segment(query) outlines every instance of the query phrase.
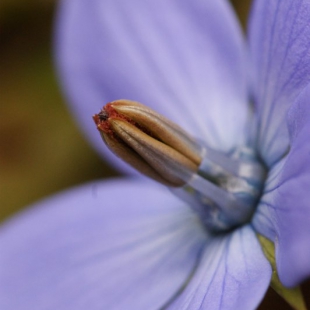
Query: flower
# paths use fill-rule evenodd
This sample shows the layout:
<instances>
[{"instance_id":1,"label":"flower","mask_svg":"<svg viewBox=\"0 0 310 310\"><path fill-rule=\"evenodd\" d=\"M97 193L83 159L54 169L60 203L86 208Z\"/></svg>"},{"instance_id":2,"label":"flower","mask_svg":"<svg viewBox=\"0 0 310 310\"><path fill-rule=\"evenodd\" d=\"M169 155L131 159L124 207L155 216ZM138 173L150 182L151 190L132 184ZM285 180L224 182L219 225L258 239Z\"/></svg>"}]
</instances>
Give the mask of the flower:
<instances>
[{"instance_id":1,"label":"flower","mask_svg":"<svg viewBox=\"0 0 310 310\"><path fill-rule=\"evenodd\" d=\"M264 235L275 243L279 276L284 285L294 286L310 275L310 238L308 191L310 183L309 145L310 116L309 91L310 70L309 37L310 2L298 0L255 0L249 24L249 53L229 4L225 0L193 1L177 0L112 0L96 1L68 0L61 3L58 17L56 45L59 65L65 89L79 123L95 147L121 169L128 172L132 170L106 152L90 118L104 103L119 98L128 98L142 102L168 117L187 131L218 151L227 152L248 142L253 143L268 169L264 190L251 222L229 232L213 235L207 233L198 216L185 204L160 185L142 178L93 182L51 197L12 219L2 226L0 236L0 309L7 309L169 309L254 309L259 303L270 283L271 269L261 249L255 233ZM249 135L252 123L256 123L254 136Z\"/></svg>"}]
</instances>

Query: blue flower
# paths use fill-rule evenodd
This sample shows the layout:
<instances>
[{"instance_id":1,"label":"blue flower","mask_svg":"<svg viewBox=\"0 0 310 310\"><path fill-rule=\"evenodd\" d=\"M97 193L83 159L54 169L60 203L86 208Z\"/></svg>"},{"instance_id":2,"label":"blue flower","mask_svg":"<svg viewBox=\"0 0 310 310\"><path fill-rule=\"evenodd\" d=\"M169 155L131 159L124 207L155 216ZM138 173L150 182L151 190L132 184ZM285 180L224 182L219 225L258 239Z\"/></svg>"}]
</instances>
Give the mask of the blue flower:
<instances>
[{"instance_id":1,"label":"blue flower","mask_svg":"<svg viewBox=\"0 0 310 310\"><path fill-rule=\"evenodd\" d=\"M189 132L216 150L227 152L248 141L250 128L255 128L254 142L257 152L269 170L264 189L251 222L229 232L216 235L208 235L197 215L184 203L174 196L164 187L140 177L106 181L96 181L64 192L41 202L5 223L0 231L0 309L143 309L252 309L257 307L269 285L271 274L271 268L261 249L255 233L264 235L275 243L278 272L282 283L287 286L297 285L310 275L310 212L309 199L310 177L310 145L308 136L310 131L310 26L310 1L292 0L255 0L249 22L248 46L244 41L236 19L228 3L223 0L109 0L99 1L67 0L61 2L57 23L56 45L60 72L73 112L95 148L124 171L132 173L131 169L105 151L90 116L106 102L119 98L127 98L143 102L180 125Z\"/></svg>"}]
</instances>

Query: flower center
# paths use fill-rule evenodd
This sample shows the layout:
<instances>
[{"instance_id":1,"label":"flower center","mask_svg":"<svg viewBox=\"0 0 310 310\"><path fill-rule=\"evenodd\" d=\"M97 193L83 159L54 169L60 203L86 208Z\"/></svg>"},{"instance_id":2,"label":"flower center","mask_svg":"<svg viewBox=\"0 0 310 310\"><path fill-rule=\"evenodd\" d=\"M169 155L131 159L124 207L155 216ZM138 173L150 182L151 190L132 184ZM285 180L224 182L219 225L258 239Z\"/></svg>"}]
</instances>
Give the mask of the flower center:
<instances>
[{"instance_id":1,"label":"flower center","mask_svg":"<svg viewBox=\"0 0 310 310\"><path fill-rule=\"evenodd\" d=\"M217 151L197 141L181 128L156 112L139 103L127 100L119 100L107 104L100 112L93 117L99 131L106 145L118 156L142 173L169 187L172 192L190 205L198 214L209 231L216 232L227 231L249 222L254 212L262 190L267 170L255 155L254 151L247 147L241 147L228 154Z\"/></svg>"},{"instance_id":2,"label":"flower center","mask_svg":"<svg viewBox=\"0 0 310 310\"><path fill-rule=\"evenodd\" d=\"M263 187L266 175L266 171L264 167L258 160L251 148L243 147L236 149L230 154L225 154L204 146L203 159L197 171L187 183L181 189L177 188L171 189L175 194L184 200L186 200L199 215L208 229L214 232L227 231L244 224L250 221L258 203Z\"/></svg>"}]
</instances>

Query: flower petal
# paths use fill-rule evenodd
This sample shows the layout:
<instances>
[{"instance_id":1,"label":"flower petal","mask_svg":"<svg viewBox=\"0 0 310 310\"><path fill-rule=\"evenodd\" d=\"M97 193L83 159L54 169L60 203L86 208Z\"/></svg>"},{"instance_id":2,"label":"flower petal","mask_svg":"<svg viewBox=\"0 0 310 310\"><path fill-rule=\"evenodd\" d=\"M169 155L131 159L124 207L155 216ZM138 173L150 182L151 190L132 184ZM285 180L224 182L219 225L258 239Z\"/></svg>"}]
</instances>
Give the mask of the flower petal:
<instances>
[{"instance_id":1,"label":"flower petal","mask_svg":"<svg viewBox=\"0 0 310 310\"><path fill-rule=\"evenodd\" d=\"M310 106L309 102L310 94L310 83L300 95L290 109L288 113L288 125L290 136L291 149L287 157L280 162L271 174L274 180L267 182L267 186L260 205L253 221L255 228L264 235L275 242L277 266L280 279L285 286L291 287L297 285L303 280L310 276L310 226L309 222L310 216L309 192L310 186L310 146L309 142L310 122Z\"/></svg>"},{"instance_id":2,"label":"flower petal","mask_svg":"<svg viewBox=\"0 0 310 310\"><path fill-rule=\"evenodd\" d=\"M171 309L175 309L179 310L186 309L219 309L223 310L234 309L241 309L247 310L256 308L263 297L269 285L271 274L271 268L264 255L252 229L248 226L237 230L230 235L213 239L204 251L200 264L191 281L177 300L171 305Z\"/></svg>"},{"instance_id":3,"label":"flower petal","mask_svg":"<svg viewBox=\"0 0 310 310\"><path fill-rule=\"evenodd\" d=\"M40 203L34 208L14 218L2 227L0 235L0 309L7 309L96 309L129 309L157 309L174 296L187 279L195 265L206 236L197 219L191 212L167 191L149 182L131 181L96 182L71 190Z\"/></svg>"},{"instance_id":4,"label":"flower petal","mask_svg":"<svg viewBox=\"0 0 310 310\"><path fill-rule=\"evenodd\" d=\"M259 129L258 143L258 147L266 163L270 166L276 162L288 151L289 145L289 139L287 127L285 120L287 112L290 106L310 80L310 29L309 25L310 15L310 2L299 0L288 0L284 1L280 0L271 1L267 0L256 0L254 4L250 21L250 29L249 33L252 59L253 58L255 82L256 87L255 92L255 100L257 104Z\"/></svg>"},{"instance_id":5,"label":"flower petal","mask_svg":"<svg viewBox=\"0 0 310 310\"><path fill-rule=\"evenodd\" d=\"M239 26L227 1L223 0L204 1L200 0L149 0L109 0L99 1L70 0L62 2L58 17L56 45L58 65L72 109L97 150L111 159L102 144L90 116L98 111L106 102L124 98L142 102L174 121L199 138L203 139L212 147L224 150L228 150L244 139L244 130L247 113L245 50Z\"/></svg>"},{"instance_id":6,"label":"flower petal","mask_svg":"<svg viewBox=\"0 0 310 310\"><path fill-rule=\"evenodd\" d=\"M275 226L277 221L275 213L275 195L281 181L282 174L284 165L285 165L287 158L285 157L272 167L269 172L265 184L264 191L252 220L252 224L256 231L266 237L270 240L275 241L276 237L276 228Z\"/></svg>"},{"instance_id":7,"label":"flower petal","mask_svg":"<svg viewBox=\"0 0 310 310\"><path fill-rule=\"evenodd\" d=\"M289 129L292 143L290 152L285 166L283 170L281 185L278 189L277 193L276 204L281 207L276 209L277 221L278 244L277 249L277 264L281 281L288 286L292 286L296 285L306 278L310 276L310 177L310 145L309 141L310 125L310 106L309 102L310 94L310 84L301 95L288 113L288 117Z\"/></svg>"}]
</instances>

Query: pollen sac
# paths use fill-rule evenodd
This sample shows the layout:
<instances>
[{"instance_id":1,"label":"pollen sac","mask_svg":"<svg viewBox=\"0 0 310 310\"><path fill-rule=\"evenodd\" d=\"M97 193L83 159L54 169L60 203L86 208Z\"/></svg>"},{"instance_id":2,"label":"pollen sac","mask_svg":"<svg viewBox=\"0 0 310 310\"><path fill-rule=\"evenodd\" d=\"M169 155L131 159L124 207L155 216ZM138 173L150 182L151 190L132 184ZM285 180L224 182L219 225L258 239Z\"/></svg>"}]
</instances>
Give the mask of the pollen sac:
<instances>
[{"instance_id":1,"label":"pollen sac","mask_svg":"<svg viewBox=\"0 0 310 310\"><path fill-rule=\"evenodd\" d=\"M105 143L113 153L142 173L168 186L177 187L184 185L198 169L202 158L201 157L202 150L199 144L183 130L178 126L149 108L139 103L128 100L119 100L108 103L98 114L92 116Z\"/></svg>"}]
</instances>

